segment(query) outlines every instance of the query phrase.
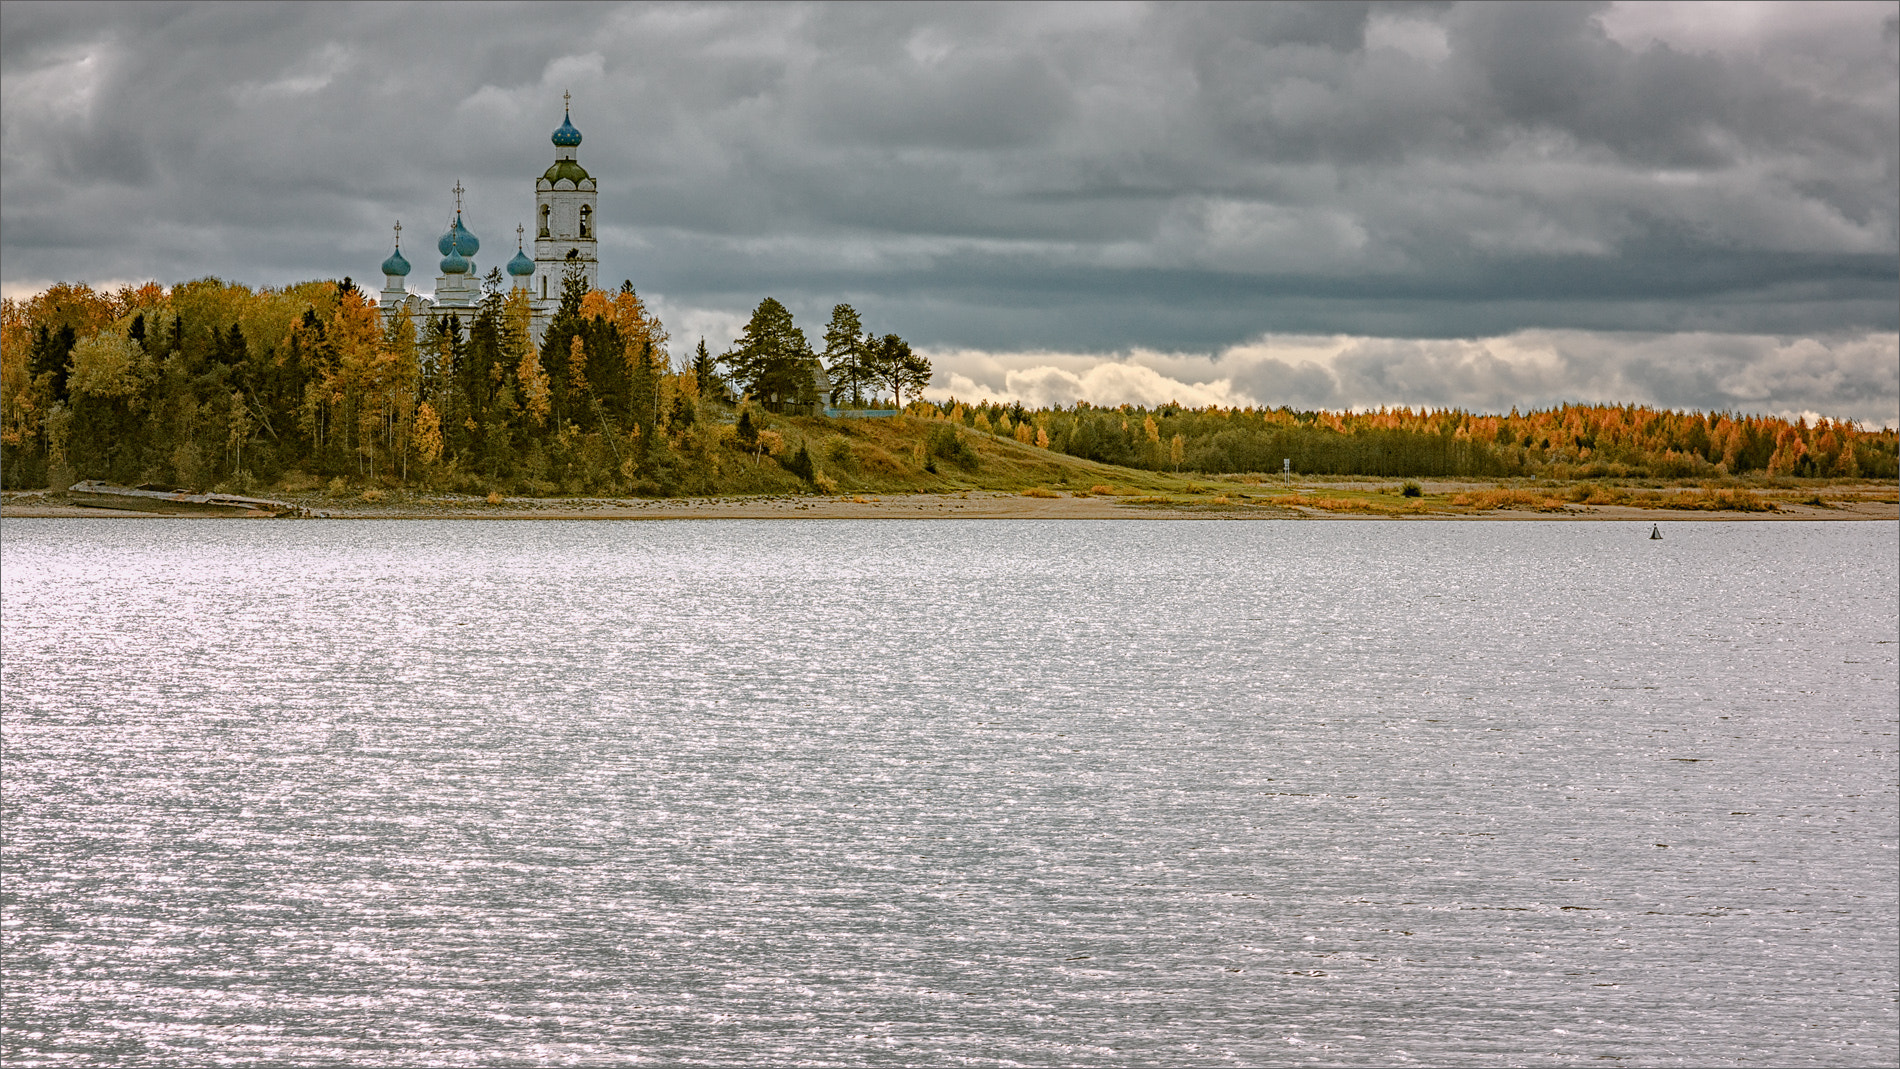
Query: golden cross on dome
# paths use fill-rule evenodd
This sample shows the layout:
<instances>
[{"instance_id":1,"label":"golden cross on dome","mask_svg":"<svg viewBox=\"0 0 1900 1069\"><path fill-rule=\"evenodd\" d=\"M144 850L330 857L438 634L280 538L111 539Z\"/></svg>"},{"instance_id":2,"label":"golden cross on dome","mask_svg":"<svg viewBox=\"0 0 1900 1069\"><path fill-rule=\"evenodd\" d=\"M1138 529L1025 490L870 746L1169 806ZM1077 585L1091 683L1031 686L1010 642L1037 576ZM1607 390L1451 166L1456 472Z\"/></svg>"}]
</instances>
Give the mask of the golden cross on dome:
<instances>
[{"instance_id":1,"label":"golden cross on dome","mask_svg":"<svg viewBox=\"0 0 1900 1069\"><path fill-rule=\"evenodd\" d=\"M524 240L525 226L519 223L517 227L518 241L518 250L521 250Z\"/></svg>"},{"instance_id":2,"label":"golden cross on dome","mask_svg":"<svg viewBox=\"0 0 1900 1069\"><path fill-rule=\"evenodd\" d=\"M453 189L456 199L456 209L458 216L462 209L462 199L465 191L458 180Z\"/></svg>"},{"instance_id":3,"label":"golden cross on dome","mask_svg":"<svg viewBox=\"0 0 1900 1069\"><path fill-rule=\"evenodd\" d=\"M564 110L567 110L571 105L571 93L564 91L563 97L564 101Z\"/></svg>"},{"instance_id":4,"label":"golden cross on dome","mask_svg":"<svg viewBox=\"0 0 1900 1069\"><path fill-rule=\"evenodd\" d=\"M402 228L399 219L394 226L396 244L399 248L400 242L400 233Z\"/></svg>"}]
</instances>

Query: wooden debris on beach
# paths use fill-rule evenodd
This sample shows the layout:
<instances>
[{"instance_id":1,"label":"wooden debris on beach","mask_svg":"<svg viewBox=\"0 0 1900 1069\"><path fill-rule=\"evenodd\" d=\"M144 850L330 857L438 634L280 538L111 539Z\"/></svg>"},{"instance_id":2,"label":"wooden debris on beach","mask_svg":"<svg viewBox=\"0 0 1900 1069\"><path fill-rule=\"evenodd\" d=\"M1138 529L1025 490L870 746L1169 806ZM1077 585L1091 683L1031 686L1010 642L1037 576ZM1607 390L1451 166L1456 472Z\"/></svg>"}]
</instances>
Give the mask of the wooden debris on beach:
<instances>
[{"instance_id":1,"label":"wooden debris on beach","mask_svg":"<svg viewBox=\"0 0 1900 1069\"><path fill-rule=\"evenodd\" d=\"M86 479L69 488L72 504L82 507L181 515L271 518L277 517L320 518L322 513L285 502L218 493L195 494L183 491L142 487L125 487Z\"/></svg>"}]
</instances>

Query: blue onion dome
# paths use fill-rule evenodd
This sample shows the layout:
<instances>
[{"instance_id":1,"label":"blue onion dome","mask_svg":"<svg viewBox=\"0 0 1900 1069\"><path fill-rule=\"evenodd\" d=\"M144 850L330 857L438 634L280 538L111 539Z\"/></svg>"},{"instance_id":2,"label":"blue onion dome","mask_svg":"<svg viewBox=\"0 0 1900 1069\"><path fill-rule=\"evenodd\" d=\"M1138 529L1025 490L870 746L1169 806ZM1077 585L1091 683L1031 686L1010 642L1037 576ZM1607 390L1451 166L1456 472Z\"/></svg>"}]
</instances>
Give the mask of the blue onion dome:
<instances>
[{"instance_id":1,"label":"blue onion dome","mask_svg":"<svg viewBox=\"0 0 1900 1069\"><path fill-rule=\"evenodd\" d=\"M460 275L468 273L470 269L470 264L457 249L451 248L448 254L441 262L440 267L444 275Z\"/></svg>"},{"instance_id":2,"label":"blue onion dome","mask_svg":"<svg viewBox=\"0 0 1900 1069\"><path fill-rule=\"evenodd\" d=\"M582 134L572 125L570 115L564 110L564 120L562 126L552 134L551 141L557 147L569 148L576 147L582 142Z\"/></svg>"},{"instance_id":3,"label":"blue onion dome","mask_svg":"<svg viewBox=\"0 0 1900 1069\"><path fill-rule=\"evenodd\" d=\"M507 271L511 276L522 277L533 275L536 269L535 263L525 256L525 252L518 249L516 256L507 263Z\"/></svg>"},{"instance_id":4,"label":"blue onion dome","mask_svg":"<svg viewBox=\"0 0 1900 1069\"><path fill-rule=\"evenodd\" d=\"M387 276L405 276L411 271L411 265L402 255L398 246L389 258L382 263L382 272Z\"/></svg>"},{"instance_id":5,"label":"blue onion dome","mask_svg":"<svg viewBox=\"0 0 1900 1069\"><path fill-rule=\"evenodd\" d=\"M438 241L438 252L446 256L450 253L451 247L463 257L472 257L479 251L480 241L463 225L459 211L450 228Z\"/></svg>"}]
</instances>

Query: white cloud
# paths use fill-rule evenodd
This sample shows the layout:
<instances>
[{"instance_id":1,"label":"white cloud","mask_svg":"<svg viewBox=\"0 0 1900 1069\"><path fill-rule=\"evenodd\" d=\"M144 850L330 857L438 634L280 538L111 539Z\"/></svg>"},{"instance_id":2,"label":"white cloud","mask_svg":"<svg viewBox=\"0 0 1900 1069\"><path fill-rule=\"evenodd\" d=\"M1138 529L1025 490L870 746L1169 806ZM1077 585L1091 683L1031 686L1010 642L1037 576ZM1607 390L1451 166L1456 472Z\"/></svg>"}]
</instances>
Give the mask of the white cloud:
<instances>
[{"instance_id":1,"label":"white cloud","mask_svg":"<svg viewBox=\"0 0 1900 1069\"><path fill-rule=\"evenodd\" d=\"M1540 330L1482 339L1400 339L1345 336L1265 336L1210 354L1133 352L1105 355L1037 351L1010 353L964 349L929 351L938 375L927 395L934 399L1021 401L1024 405L1119 404L1249 405L1344 409L1408 406L1498 412L1574 402L1635 403L1667 408L1724 409L1778 415L1818 414L1876 425L1900 426L1900 334L1882 333L1800 338L1698 333L1646 334Z\"/></svg>"}]
</instances>

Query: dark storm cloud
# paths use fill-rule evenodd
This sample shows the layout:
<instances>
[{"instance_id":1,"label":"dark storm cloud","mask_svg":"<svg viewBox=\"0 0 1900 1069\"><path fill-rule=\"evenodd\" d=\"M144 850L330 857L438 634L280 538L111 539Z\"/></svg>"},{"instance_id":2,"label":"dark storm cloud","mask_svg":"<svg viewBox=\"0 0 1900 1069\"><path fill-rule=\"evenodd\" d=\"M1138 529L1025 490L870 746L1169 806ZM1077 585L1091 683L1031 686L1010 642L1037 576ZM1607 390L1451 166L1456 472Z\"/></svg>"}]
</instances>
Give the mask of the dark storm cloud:
<instances>
[{"instance_id":1,"label":"dark storm cloud","mask_svg":"<svg viewBox=\"0 0 1900 1069\"><path fill-rule=\"evenodd\" d=\"M8 5L0 10L0 261L11 286L58 278L174 280L209 273L261 283L374 272L399 216L411 250L425 250L451 210L448 186L462 179L486 266L502 259L516 222L527 217L563 89L575 92L582 161L602 180L603 277L626 278L693 322L725 323L771 293L809 319L848 299L882 327L940 348L1219 351L1273 333L1493 338L1529 328L1834 336L1900 328L1900 133L1896 22L1891 5L1697 7L1552 4L635 6Z\"/></svg>"}]
</instances>

